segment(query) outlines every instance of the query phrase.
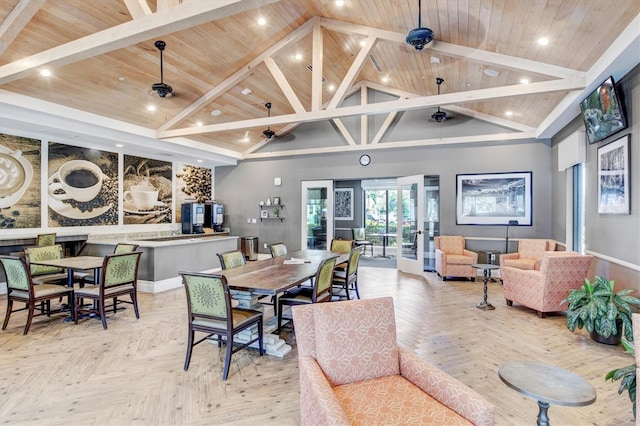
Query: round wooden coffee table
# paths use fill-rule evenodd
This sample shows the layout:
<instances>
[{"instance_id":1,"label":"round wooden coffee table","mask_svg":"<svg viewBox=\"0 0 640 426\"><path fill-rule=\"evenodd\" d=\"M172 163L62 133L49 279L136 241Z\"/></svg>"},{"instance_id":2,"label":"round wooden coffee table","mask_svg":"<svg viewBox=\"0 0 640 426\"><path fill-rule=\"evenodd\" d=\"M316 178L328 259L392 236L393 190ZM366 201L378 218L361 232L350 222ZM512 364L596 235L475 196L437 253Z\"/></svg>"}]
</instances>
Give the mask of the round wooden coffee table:
<instances>
[{"instance_id":1,"label":"round wooden coffee table","mask_svg":"<svg viewBox=\"0 0 640 426\"><path fill-rule=\"evenodd\" d=\"M503 364L499 367L498 374L501 380L511 388L529 397L538 401L539 411L536 423L540 426L549 426L548 407L552 404L566 406L584 406L592 404L596 399L596 392L594 387L582 377L568 371L555 366L533 362L510 361Z\"/></svg>"}]
</instances>

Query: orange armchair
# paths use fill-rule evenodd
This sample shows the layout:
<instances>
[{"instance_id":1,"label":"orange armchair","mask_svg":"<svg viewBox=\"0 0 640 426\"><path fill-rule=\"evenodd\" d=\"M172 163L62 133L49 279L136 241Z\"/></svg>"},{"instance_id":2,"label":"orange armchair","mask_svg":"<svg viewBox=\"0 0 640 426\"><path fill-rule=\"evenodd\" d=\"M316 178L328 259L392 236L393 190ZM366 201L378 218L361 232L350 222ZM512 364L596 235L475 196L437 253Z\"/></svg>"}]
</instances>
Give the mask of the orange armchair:
<instances>
[{"instance_id":1,"label":"orange armchair","mask_svg":"<svg viewBox=\"0 0 640 426\"><path fill-rule=\"evenodd\" d=\"M472 268L471 265L477 263L478 253L465 249L465 238L461 236L440 236L434 238L435 252L435 269L438 274L444 281L448 276L459 277L465 277L474 280L477 274L476 269Z\"/></svg>"},{"instance_id":2,"label":"orange armchair","mask_svg":"<svg viewBox=\"0 0 640 426\"><path fill-rule=\"evenodd\" d=\"M298 350L300 379L300 408L302 425L398 424L463 424L492 425L495 421L495 407L469 387L408 351L397 346L393 300L388 297L298 306L292 308Z\"/></svg>"},{"instance_id":3,"label":"orange armchair","mask_svg":"<svg viewBox=\"0 0 640 426\"><path fill-rule=\"evenodd\" d=\"M501 277L503 272L502 267L506 266L529 270L540 270L543 254L548 251L555 251L556 247L556 241L543 239L520 239L518 243L518 252L514 253L508 253L500 255Z\"/></svg>"},{"instance_id":4,"label":"orange armchair","mask_svg":"<svg viewBox=\"0 0 640 426\"><path fill-rule=\"evenodd\" d=\"M591 255L581 255L575 252L548 252L543 255L540 270L527 270L506 266L502 267L503 290L507 305L512 306L514 302L536 310L540 318L545 317L546 312L553 312L562 310L560 302L565 299L571 290L580 288L587 276L592 259Z\"/></svg>"}]
</instances>

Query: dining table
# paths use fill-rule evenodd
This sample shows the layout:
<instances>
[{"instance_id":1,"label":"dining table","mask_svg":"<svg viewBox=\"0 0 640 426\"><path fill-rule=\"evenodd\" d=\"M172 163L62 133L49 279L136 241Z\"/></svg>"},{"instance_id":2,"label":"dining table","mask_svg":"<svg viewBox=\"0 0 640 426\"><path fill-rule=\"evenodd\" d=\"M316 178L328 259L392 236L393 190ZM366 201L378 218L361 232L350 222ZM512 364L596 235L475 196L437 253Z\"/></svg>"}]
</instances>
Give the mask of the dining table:
<instances>
[{"instance_id":1,"label":"dining table","mask_svg":"<svg viewBox=\"0 0 640 426\"><path fill-rule=\"evenodd\" d=\"M100 282L100 272L103 265L104 257L98 256L75 256L73 257L65 257L56 259L40 260L34 260L29 263L39 265L57 267L66 269L67 273L67 284L69 287L73 287L74 279L74 272L77 271L93 270L95 284Z\"/></svg>"},{"instance_id":2,"label":"dining table","mask_svg":"<svg viewBox=\"0 0 640 426\"><path fill-rule=\"evenodd\" d=\"M286 255L268 259L247 262L245 265L220 271L217 273L225 276L230 289L249 292L261 295L276 295L301 284L314 277L321 262L327 259L335 257L337 263L348 261L349 253L340 253L327 250L305 249L295 252L291 252Z\"/></svg>"}]
</instances>

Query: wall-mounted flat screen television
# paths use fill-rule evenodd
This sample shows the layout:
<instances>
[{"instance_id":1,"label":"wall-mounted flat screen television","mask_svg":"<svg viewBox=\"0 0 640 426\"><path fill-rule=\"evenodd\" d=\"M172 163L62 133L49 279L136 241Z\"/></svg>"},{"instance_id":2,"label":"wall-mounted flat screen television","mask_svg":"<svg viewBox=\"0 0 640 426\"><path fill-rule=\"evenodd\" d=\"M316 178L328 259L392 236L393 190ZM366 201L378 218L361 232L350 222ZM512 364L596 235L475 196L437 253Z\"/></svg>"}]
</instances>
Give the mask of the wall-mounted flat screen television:
<instances>
[{"instance_id":1,"label":"wall-mounted flat screen television","mask_svg":"<svg viewBox=\"0 0 640 426\"><path fill-rule=\"evenodd\" d=\"M589 143L596 143L626 128L627 124L624 107L612 77L608 77L599 87L580 103L581 111L586 128Z\"/></svg>"}]
</instances>

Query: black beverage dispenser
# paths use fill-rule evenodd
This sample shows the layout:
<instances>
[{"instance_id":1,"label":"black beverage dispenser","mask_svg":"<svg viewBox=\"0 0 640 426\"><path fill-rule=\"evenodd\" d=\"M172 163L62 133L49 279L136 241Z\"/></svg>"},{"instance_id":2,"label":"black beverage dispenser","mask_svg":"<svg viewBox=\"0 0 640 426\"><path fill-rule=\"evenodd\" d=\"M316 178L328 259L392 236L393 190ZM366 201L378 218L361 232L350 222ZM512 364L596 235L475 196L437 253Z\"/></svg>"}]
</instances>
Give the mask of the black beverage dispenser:
<instances>
[{"instance_id":1,"label":"black beverage dispenser","mask_svg":"<svg viewBox=\"0 0 640 426\"><path fill-rule=\"evenodd\" d=\"M205 219L205 207L203 203L187 202L182 204L181 214L182 228L182 234L200 234L205 232L203 228Z\"/></svg>"}]
</instances>

